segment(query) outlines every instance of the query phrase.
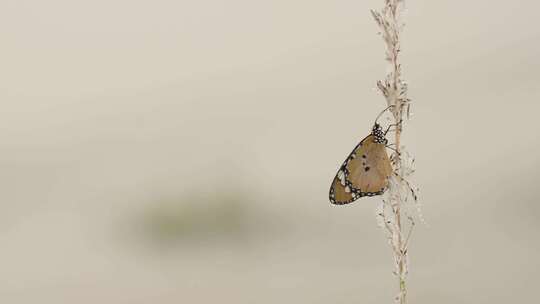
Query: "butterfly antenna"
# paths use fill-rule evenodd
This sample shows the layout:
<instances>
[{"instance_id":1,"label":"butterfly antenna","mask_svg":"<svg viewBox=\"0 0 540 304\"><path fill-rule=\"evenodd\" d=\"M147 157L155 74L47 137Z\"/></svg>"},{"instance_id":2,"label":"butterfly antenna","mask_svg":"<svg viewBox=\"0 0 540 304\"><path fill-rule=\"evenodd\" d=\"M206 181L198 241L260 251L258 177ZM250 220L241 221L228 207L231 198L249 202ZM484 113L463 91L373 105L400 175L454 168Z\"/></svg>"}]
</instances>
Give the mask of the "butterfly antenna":
<instances>
[{"instance_id":1,"label":"butterfly antenna","mask_svg":"<svg viewBox=\"0 0 540 304\"><path fill-rule=\"evenodd\" d=\"M395 106L393 105L391 105L386 108L376 117L374 125L375 124L377 123L379 118L387 111L391 108Z\"/></svg>"}]
</instances>

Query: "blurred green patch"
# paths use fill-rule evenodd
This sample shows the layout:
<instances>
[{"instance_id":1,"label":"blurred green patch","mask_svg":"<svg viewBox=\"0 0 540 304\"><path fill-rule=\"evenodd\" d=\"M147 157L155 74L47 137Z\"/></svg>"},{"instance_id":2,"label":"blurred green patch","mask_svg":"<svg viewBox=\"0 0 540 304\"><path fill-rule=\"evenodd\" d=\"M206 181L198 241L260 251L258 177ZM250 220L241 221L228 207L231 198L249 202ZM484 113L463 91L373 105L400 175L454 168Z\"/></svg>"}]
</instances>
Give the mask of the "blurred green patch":
<instances>
[{"instance_id":1,"label":"blurred green patch","mask_svg":"<svg viewBox=\"0 0 540 304\"><path fill-rule=\"evenodd\" d=\"M173 199L163 199L157 201L144 211L141 217L143 232L146 237L154 241L169 243L179 241L194 241L208 239L238 239L246 236L249 230L252 215L250 211L250 199L244 194L228 194L184 197Z\"/></svg>"}]
</instances>

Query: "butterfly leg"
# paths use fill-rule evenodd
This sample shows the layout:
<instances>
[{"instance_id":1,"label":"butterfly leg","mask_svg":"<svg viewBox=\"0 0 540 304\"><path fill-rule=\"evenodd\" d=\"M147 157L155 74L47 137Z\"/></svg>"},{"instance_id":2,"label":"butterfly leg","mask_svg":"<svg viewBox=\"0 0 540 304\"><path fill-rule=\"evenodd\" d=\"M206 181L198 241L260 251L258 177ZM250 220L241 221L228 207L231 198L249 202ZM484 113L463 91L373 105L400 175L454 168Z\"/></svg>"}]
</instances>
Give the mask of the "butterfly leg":
<instances>
[{"instance_id":1,"label":"butterfly leg","mask_svg":"<svg viewBox=\"0 0 540 304\"><path fill-rule=\"evenodd\" d=\"M399 152L394 148L390 147L390 145L387 145L386 144L386 148L387 148L393 151L399 155L401 155L400 152ZM392 145L396 145L394 144L390 144Z\"/></svg>"},{"instance_id":2,"label":"butterfly leg","mask_svg":"<svg viewBox=\"0 0 540 304\"><path fill-rule=\"evenodd\" d=\"M386 137L386 135L390 130L391 127L396 127L402 124L403 120L402 118L398 123L393 124L389 125L387 129L384 134Z\"/></svg>"}]
</instances>

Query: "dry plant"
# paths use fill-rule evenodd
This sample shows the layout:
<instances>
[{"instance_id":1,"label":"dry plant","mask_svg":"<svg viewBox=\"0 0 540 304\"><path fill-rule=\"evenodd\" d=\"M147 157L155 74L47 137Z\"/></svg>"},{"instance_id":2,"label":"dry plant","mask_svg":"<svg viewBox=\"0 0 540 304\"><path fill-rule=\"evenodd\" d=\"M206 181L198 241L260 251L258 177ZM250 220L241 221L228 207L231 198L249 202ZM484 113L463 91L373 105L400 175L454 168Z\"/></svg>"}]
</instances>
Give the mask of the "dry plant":
<instances>
[{"instance_id":1,"label":"dry plant","mask_svg":"<svg viewBox=\"0 0 540 304\"><path fill-rule=\"evenodd\" d=\"M399 292L395 299L397 304L405 304L407 300L408 250L409 240L415 224L412 214L408 209L407 201L411 201L418 208L416 190L412 188L407 179L414 171L413 166L414 160L402 144L401 137L403 130L403 121L409 119L410 100L407 96L407 85L402 78L402 69L399 58L400 52L400 36L403 26L400 17L403 10L404 0L384 0L385 5L380 11L372 10L372 14L380 29L380 33L386 45L386 59L389 63L390 67L385 79L377 82L377 87L385 98L395 127L394 137L395 150L391 157L394 173L389 182L389 189L385 194L377 212L379 225L383 228L393 252L395 266L394 275L399 279Z\"/></svg>"}]
</instances>

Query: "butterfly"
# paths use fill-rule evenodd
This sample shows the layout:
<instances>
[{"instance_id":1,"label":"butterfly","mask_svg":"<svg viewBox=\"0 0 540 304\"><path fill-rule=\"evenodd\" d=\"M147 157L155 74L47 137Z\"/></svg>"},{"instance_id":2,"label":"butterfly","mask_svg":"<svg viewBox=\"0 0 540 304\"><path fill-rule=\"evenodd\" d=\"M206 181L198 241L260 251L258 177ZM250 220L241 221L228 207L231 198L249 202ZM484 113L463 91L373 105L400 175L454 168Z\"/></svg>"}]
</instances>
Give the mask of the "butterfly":
<instances>
[{"instance_id":1,"label":"butterfly","mask_svg":"<svg viewBox=\"0 0 540 304\"><path fill-rule=\"evenodd\" d=\"M349 204L362 197L367 196L374 196L383 194L388 187L388 180L393 171L390 159L387 154L386 147L387 141L380 125L375 122L371 134L364 138L354 149L342 165L336 175L331 185L329 193L329 199L332 204L340 205Z\"/></svg>"}]
</instances>

